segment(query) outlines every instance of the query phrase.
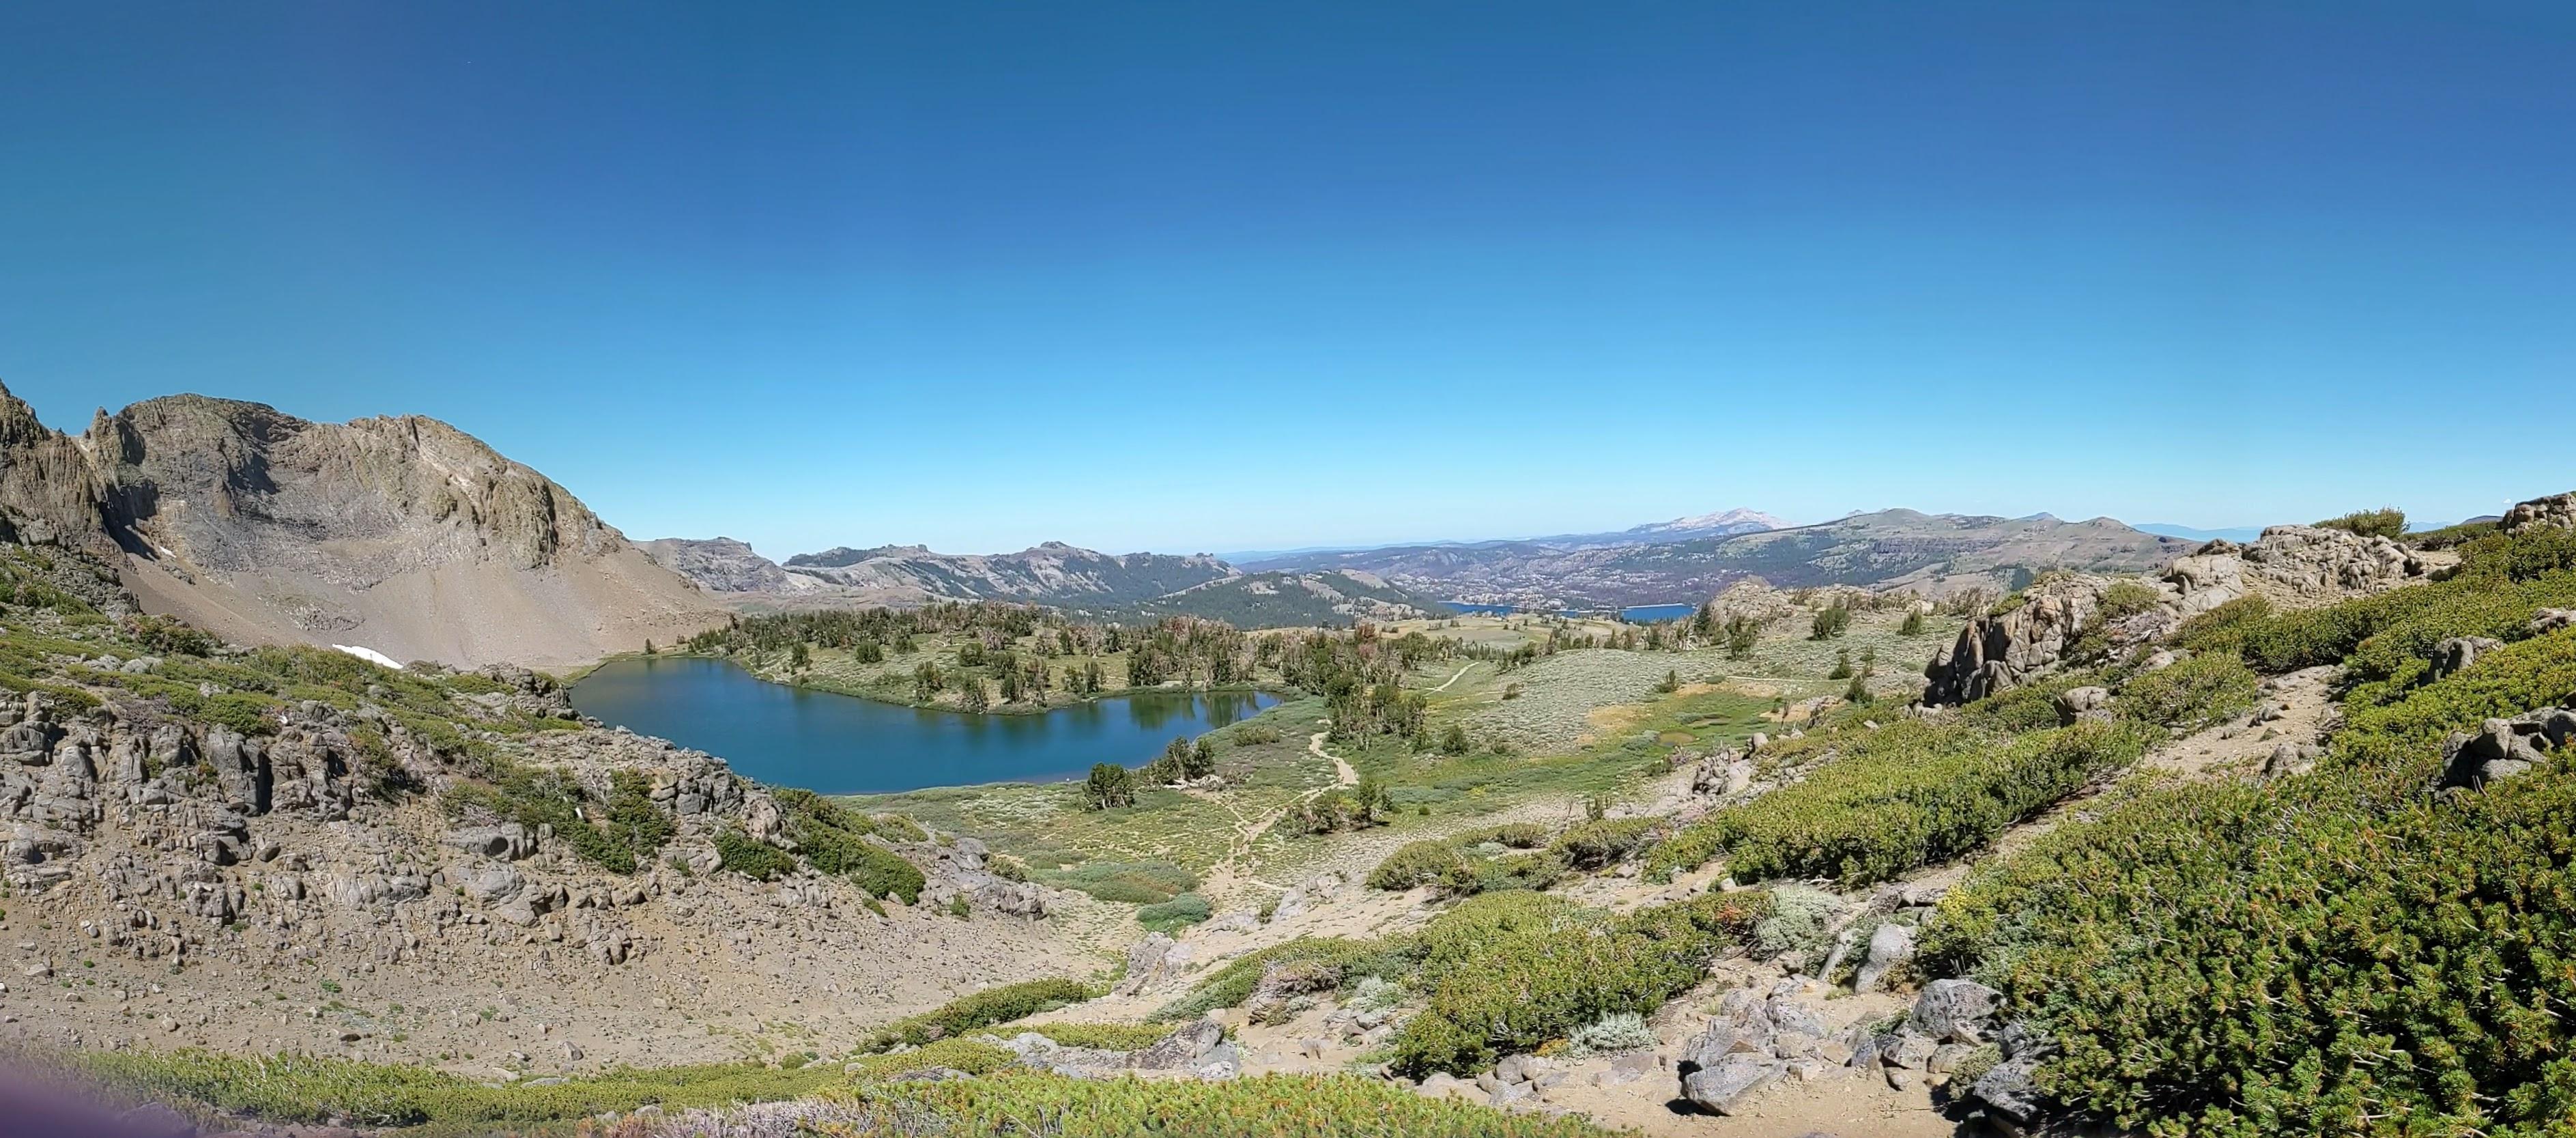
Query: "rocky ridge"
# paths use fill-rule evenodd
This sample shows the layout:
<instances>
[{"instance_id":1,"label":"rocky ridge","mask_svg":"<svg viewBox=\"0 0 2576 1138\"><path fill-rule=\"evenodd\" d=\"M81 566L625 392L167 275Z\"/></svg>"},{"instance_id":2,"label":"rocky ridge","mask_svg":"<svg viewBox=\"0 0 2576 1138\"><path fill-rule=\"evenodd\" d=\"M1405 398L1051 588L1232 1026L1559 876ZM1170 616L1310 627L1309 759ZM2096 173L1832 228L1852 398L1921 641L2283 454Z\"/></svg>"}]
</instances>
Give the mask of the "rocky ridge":
<instances>
[{"instance_id":1,"label":"rocky ridge","mask_svg":"<svg viewBox=\"0 0 2576 1138\"><path fill-rule=\"evenodd\" d=\"M2005 690L2059 663L2086 635L2099 632L2106 652L2137 645L2171 633L2189 618L2245 596L2261 596L2280 608L2316 607L2417 582L2456 560L2450 555L2414 551L2390 539L2317 526L2272 526L2251 546L2218 539L2171 563L2153 578L2120 578L2096 574L2065 574L2041 579L1994 611L1971 621L1951 647L1939 653L1925 670L1929 685L1922 702L1933 706L1962 704ZM2154 590L2113 612L2113 591L2123 583Z\"/></svg>"},{"instance_id":2,"label":"rocky ridge","mask_svg":"<svg viewBox=\"0 0 2576 1138\"><path fill-rule=\"evenodd\" d=\"M25 547L59 549L105 567L145 611L174 616L238 642L349 645L393 660L551 665L577 663L693 632L722 616L692 585L655 564L563 488L445 423L412 415L327 425L298 419L263 405L189 395L153 399L98 416L77 439L43 427L24 403L0 390L0 535Z\"/></svg>"}]
</instances>

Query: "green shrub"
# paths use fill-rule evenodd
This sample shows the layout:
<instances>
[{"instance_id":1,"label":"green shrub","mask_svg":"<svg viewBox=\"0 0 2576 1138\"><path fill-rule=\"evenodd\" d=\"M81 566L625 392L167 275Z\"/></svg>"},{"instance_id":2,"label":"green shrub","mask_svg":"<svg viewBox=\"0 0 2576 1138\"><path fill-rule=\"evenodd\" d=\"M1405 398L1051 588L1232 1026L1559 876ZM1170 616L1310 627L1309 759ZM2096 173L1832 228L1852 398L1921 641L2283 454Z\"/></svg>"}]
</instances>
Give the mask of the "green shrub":
<instances>
[{"instance_id":1,"label":"green shrub","mask_svg":"<svg viewBox=\"0 0 2576 1138\"><path fill-rule=\"evenodd\" d=\"M1834 895L1803 885L1783 885L1770 890L1770 910L1753 926L1751 944L1758 957L1768 959L1792 952L1818 954L1831 943L1826 928L1842 909L1842 903ZM1820 954L1809 963L1822 962Z\"/></svg>"},{"instance_id":2,"label":"green shrub","mask_svg":"<svg viewBox=\"0 0 2576 1138\"><path fill-rule=\"evenodd\" d=\"M315 1123L342 1119L370 1126L436 1126L481 1133L499 1125L578 1121L604 1112L626 1112L651 1103L672 1110L805 1097L841 1080L840 1072L825 1066L788 1070L753 1064L710 1064L647 1069L621 1068L548 1086L484 1085L428 1068L295 1055L260 1058L190 1050L164 1054L124 1051L81 1055L74 1063L110 1085L279 1123Z\"/></svg>"},{"instance_id":3,"label":"green shrub","mask_svg":"<svg viewBox=\"0 0 2576 1138\"><path fill-rule=\"evenodd\" d=\"M793 872L798 865L794 856L751 837L738 829L727 827L718 832L714 839L722 869L762 881L776 880Z\"/></svg>"},{"instance_id":4,"label":"green shrub","mask_svg":"<svg viewBox=\"0 0 2576 1138\"><path fill-rule=\"evenodd\" d=\"M1548 829L1543 824L1523 822L1498 824L1464 831L1450 839L1454 845L1463 846L1491 843L1522 850L1539 848L1548 842Z\"/></svg>"},{"instance_id":5,"label":"green shrub","mask_svg":"<svg viewBox=\"0 0 2576 1138\"><path fill-rule=\"evenodd\" d=\"M1748 881L1788 877L1826 877L1857 888L1979 849L2008 826L2049 806L2100 774L2124 768L2141 756L2154 734L2135 726L2084 723L2003 740L1966 722L1934 724L1907 721L1847 739L1842 758L1824 763L1804 779L1748 803L1717 810L1656 849L1647 870L1661 878L1724 853L1732 876Z\"/></svg>"},{"instance_id":6,"label":"green shrub","mask_svg":"<svg viewBox=\"0 0 2576 1138\"><path fill-rule=\"evenodd\" d=\"M1532 893L1504 893L1474 899L1431 923L1421 936L1423 959L1415 978L1427 995L1426 1008L1408 1020L1390 1042L1391 1062L1398 1072L1417 1077L1437 1070L1463 1075L1489 1068L1503 1054L1533 1051L1615 1013L1645 1014L1698 983L1721 950L1740 939L1764 910L1760 894L1706 895L1619 918Z\"/></svg>"},{"instance_id":7,"label":"green shrub","mask_svg":"<svg viewBox=\"0 0 2576 1138\"><path fill-rule=\"evenodd\" d=\"M1564 863L1551 853L1541 851L1519 853L1485 859L1472 859L1463 866L1453 868L1441 883L1445 892L1453 896L1466 896L1505 890L1543 890L1560 880L1565 871Z\"/></svg>"},{"instance_id":8,"label":"green shrub","mask_svg":"<svg viewBox=\"0 0 2576 1138\"><path fill-rule=\"evenodd\" d=\"M2156 671L2137 675L2121 684L2112 705L2117 714L2146 723L2189 731L2218 722L2252 707L2259 697L2260 680L2238 657L2220 652L2194 656Z\"/></svg>"},{"instance_id":9,"label":"green shrub","mask_svg":"<svg viewBox=\"0 0 2576 1138\"><path fill-rule=\"evenodd\" d=\"M1089 999L1099 994L1081 982L1060 978L1024 982L991 989L965 996L925 1013L904 1019L878 1032L860 1050L877 1051L900 1044L919 1046L938 1040L958 1038L969 1033Z\"/></svg>"},{"instance_id":10,"label":"green shrub","mask_svg":"<svg viewBox=\"0 0 2576 1138\"><path fill-rule=\"evenodd\" d=\"M2576 815L2576 770L2552 763L2473 793L2436 797L2424 791L2440 770L2446 734L2576 696L2576 634L2555 633L2489 652L2463 673L2386 695L2377 707L2346 702L2347 723L2312 774L2263 782L2233 780L2146 787L1978 872L1945 900L1927 931L1926 957L1940 972L1974 974L2008 993L2012 1012L2048 1030L2063 1050L2041 1069L2041 1082L2071 1106L2131 1130L2237 1138L2277 1134L2555 1134L2576 1111L2569 1059L2576 1032L2562 1009L2575 1002L2576 854L2565 820ZM2500 573L2479 587L2502 592L2511 582Z\"/></svg>"},{"instance_id":11,"label":"green shrub","mask_svg":"<svg viewBox=\"0 0 2576 1138\"><path fill-rule=\"evenodd\" d=\"M1199 981L1189 992L1158 1009L1151 1018L1158 1022L1192 1019L1212 1011L1240 1006L1252 993L1266 970L1273 965L1308 963L1328 964L1341 973L1348 985L1370 976L1397 978L1412 969L1415 944L1409 939L1361 940L1333 937L1304 937L1239 956Z\"/></svg>"},{"instance_id":12,"label":"green shrub","mask_svg":"<svg viewBox=\"0 0 2576 1138\"><path fill-rule=\"evenodd\" d=\"M1149 930L1171 933L1188 926L1206 921L1211 916L1211 907L1206 899L1195 893L1183 893L1167 901L1141 906L1137 911L1138 922Z\"/></svg>"},{"instance_id":13,"label":"green shrub","mask_svg":"<svg viewBox=\"0 0 2576 1138\"><path fill-rule=\"evenodd\" d=\"M1030 1134L1029 1119L1046 1119L1043 1132L1056 1138L1128 1138L1147 1134L1180 1136L1259 1135L1268 1138L1346 1138L1353 1135L1403 1135L1409 1138L1609 1138L1609 1133L1579 1119L1504 1113L1485 1106L1419 1096L1383 1080L1344 1075L1265 1075L1215 1082L1069 1079L1032 1072L1010 1072L983 1079L901 1084L872 1092L872 1100L897 1108L899 1116L940 1120L938 1133L962 1135Z\"/></svg>"},{"instance_id":14,"label":"green shrub","mask_svg":"<svg viewBox=\"0 0 2576 1138\"><path fill-rule=\"evenodd\" d=\"M905 1074L939 1068L949 1068L977 1076L989 1075L1018 1065L1019 1055L1004 1048L981 1040L951 1038L931 1041L904 1052L863 1056L852 1063L851 1080L862 1083L876 1082Z\"/></svg>"},{"instance_id":15,"label":"green shrub","mask_svg":"<svg viewBox=\"0 0 2576 1138\"><path fill-rule=\"evenodd\" d=\"M2363 536L2394 538L2403 537L2406 529L2406 517L2402 510L2394 507L2385 507L2375 510L2363 510L2317 522L2318 527L2342 530Z\"/></svg>"},{"instance_id":16,"label":"green shrub","mask_svg":"<svg viewBox=\"0 0 2576 1138\"><path fill-rule=\"evenodd\" d=\"M907 905L916 903L927 882L919 869L901 856L865 839L888 828L881 823L806 790L775 791L775 799L786 814L789 833L805 858L818 872L846 877L869 895L900 900Z\"/></svg>"},{"instance_id":17,"label":"green shrub","mask_svg":"<svg viewBox=\"0 0 2576 1138\"><path fill-rule=\"evenodd\" d=\"M1062 1046L1115 1051L1135 1051L1152 1045L1173 1033L1169 1025L1098 1023L1045 1023L1030 1025L1004 1025L995 1029L996 1033L1008 1036L1024 1031L1037 1033Z\"/></svg>"},{"instance_id":18,"label":"green shrub","mask_svg":"<svg viewBox=\"0 0 2576 1138\"><path fill-rule=\"evenodd\" d=\"M1066 871L1041 871L1037 875L1049 885L1083 892L1099 900L1122 903L1151 904L1165 902L1196 888L1198 880L1195 874L1184 868L1168 862L1104 862L1088 863Z\"/></svg>"},{"instance_id":19,"label":"green shrub","mask_svg":"<svg viewBox=\"0 0 2576 1138\"><path fill-rule=\"evenodd\" d=\"M2113 580L2103 591L2096 619L2106 623L2115 622L2150 610L2162 603L2162 592L2144 581L2131 578Z\"/></svg>"},{"instance_id":20,"label":"green shrub","mask_svg":"<svg viewBox=\"0 0 2576 1138\"><path fill-rule=\"evenodd\" d=\"M1579 823L1558 836L1550 846L1570 867L1583 870L1597 870L1621 861L1650 842L1660 822L1649 818L1603 818Z\"/></svg>"},{"instance_id":21,"label":"green shrub","mask_svg":"<svg viewBox=\"0 0 2576 1138\"><path fill-rule=\"evenodd\" d=\"M1455 870L1465 867L1468 860L1450 840L1431 839L1412 842L1400 847L1373 869L1366 879L1366 886L1378 890L1401 891L1444 880Z\"/></svg>"}]
</instances>

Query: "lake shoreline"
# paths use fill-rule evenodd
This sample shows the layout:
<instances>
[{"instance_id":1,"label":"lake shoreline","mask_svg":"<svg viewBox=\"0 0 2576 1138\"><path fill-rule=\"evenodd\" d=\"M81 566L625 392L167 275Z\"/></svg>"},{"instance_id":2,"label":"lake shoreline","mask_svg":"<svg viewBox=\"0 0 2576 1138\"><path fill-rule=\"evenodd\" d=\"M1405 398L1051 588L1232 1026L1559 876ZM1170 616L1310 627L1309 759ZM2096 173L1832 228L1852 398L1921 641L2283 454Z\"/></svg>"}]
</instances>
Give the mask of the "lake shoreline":
<instances>
[{"instance_id":1,"label":"lake shoreline","mask_svg":"<svg viewBox=\"0 0 2576 1138\"><path fill-rule=\"evenodd\" d=\"M1046 707L1015 706L978 712L891 702L853 693L771 680L722 656L658 652L609 661L590 671L571 689L576 708L600 721L720 756L741 773L764 783L841 796L1013 782L1040 784L1082 777L1095 762L1136 767L1154 758L1174 738L1190 739L1258 715L1286 698L1250 687L1227 689L1144 688Z\"/></svg>"}]
</instances>

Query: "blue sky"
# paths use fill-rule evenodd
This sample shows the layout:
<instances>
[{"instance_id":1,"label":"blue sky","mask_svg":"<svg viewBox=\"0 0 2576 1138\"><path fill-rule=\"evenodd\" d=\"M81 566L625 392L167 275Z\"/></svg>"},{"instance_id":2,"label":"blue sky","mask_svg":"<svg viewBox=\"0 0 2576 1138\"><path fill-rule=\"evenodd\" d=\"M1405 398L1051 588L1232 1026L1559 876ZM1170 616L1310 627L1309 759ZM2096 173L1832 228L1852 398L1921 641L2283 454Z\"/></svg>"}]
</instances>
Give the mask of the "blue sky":
<instances>
[{"instance_id":1,"label":"blue sky","mask_svg":"<svg viewBox=\"0 0 2576 1138\"><path fill-rule=\"evenodd\" d=\"M183 390L261 401L318 420L415 411L449 420L565 484L633 536L733 534L771 553L896 541L978 552L1059 539L1110 549L1214 550L1599 529L1743 504L1807 521L1878 506L2228 525L2298 519L2388 502L2446 520L2576 485L2561 426L2576 366L2576 14L2567 4L653 4L23 4L0 9L0 379L57 427L83 428L92 409Z\"/></svg>"}]
</instances>

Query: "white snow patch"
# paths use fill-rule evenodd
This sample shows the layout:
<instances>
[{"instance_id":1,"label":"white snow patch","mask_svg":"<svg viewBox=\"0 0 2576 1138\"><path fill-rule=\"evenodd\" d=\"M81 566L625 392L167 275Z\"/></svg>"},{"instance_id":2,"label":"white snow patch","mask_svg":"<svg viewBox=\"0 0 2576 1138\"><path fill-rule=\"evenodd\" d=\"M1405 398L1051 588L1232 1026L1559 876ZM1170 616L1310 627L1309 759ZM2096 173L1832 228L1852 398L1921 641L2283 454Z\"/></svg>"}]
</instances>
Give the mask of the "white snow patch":
<instances>
[{"instance_id":1,"label":"white snow patch","mask_svg":"<svg viewBox=\"0 0 2576 1138\"><path fill-rule=\"evenodd\" d=\"M386 667L400 670L403 664L376 650L363 646L332 644L331 648Z\"/></svg>"}]
</instances>

